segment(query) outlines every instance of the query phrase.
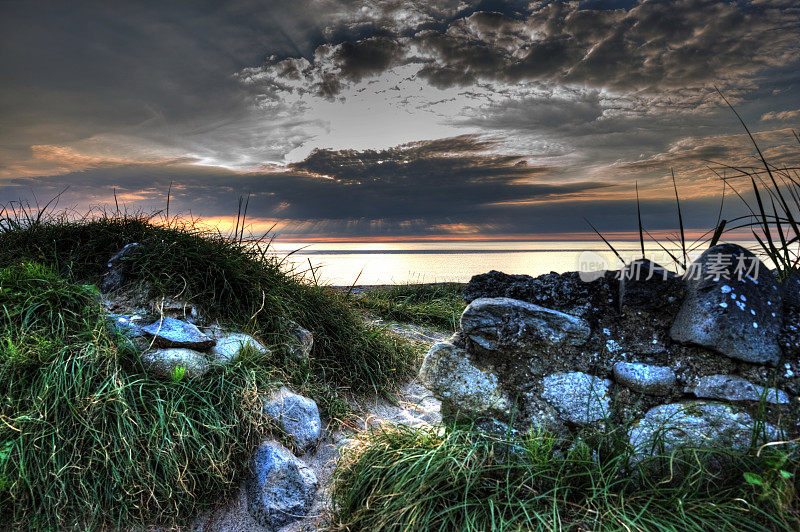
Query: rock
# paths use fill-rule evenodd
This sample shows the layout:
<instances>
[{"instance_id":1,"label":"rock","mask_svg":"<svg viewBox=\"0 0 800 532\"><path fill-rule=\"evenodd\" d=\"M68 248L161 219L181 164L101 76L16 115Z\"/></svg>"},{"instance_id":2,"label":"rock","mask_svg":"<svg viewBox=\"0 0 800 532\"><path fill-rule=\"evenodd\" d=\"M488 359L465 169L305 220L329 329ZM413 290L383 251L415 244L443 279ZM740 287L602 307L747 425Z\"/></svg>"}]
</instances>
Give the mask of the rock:
<instances>
[{"instance_id":1,"label":"rock","mask_svg":"<svg viewBox=\"0 0 800 532\"><path fill-rule=\"evenodd\" d=\"M567 373L558 373L545 377L542 382L543 388L541 396L556 408L561 418L576 425L584 425L604 420L611 412L611 404L610 393L611 381L580 372L571 372Z\"/></svg>"},{"instance_id":2,"label":"rock","mask_svg":"<svg viewBox=\"0 0 800 532\"><path fill-rule=\"evenodd\" d=\"M107 321L111 327L128 338L133 338L145 335L142 329L141 321L145 318L139 315L124 315L111 313L106 316Z\"/></svg>"},{"instance_id":3,"label":"rock","mask_svg":"<svg viewBox=\"0 0 800 532\"><path fill-rule=\"evenodd\" d=\"M735 244L721 244L708 249L691 266L687 274L687 295L670 330L671 339L678 342L698 345L715 350L729 357L747 362L776 365L781 355L778 339L782 323L782 300L774 274L760 262L754 254Z\"/></svg>"},{"instance_id":4,"label":"rock","mask_svg":"<svg viewBox=\"0 0 800 532\"><path fill-rule=\"evenodd\" d=\"M699 402L665 404L653 408L629 430L628 439L635 452L635 461L652 454L668 454L677 449L705 449L714 448L744 451L751 445L756 427L750 415L729 405ZM774 427L767 425L764 429L767 441L772 441L779 436Z\"/></svg>"},{"instance_id":5,"label":"rock","mask_svg":"<svg viewBox=\"0 0 800 532\"><path fill-rule=\"evenodd\" d=\"M269 417L277 421L284 432L292 439L295 446L300 452L304 452L313 447L319 442L322 433L320 416L317 404L313 400L294 393L286 388L282 388L265 401L263 411Z\"/></svg>"},{"instance_id":6,"label":"rock","mask_svg":"<svg viewBox=\"0 0 800 532\"><path fill-rule=\"evenodd\" d=\"M619 307L623 310L653 310L670 305L683 297L684 287L683 279L665 268L647 259L639 259L628 264L620 271L619 292Z\"/></svg>"},{"instance_id":7,"label":"rock","mask_svg":"<svg viewBox=\"0 0 800 532\"><path fill-rule=\"evenodd\" d=\"M728 375L712 375L700 378L694 387L687 389L687 393L691 393L699 398L716 399L721 399L732 402L759 401L764 398L767 403L776 404L790 404L790 398L785 392L772 388L768 389L750 382L742 378Z\"/></svg>"},{"instance_id":8,"label":"rock","mask_svg":"<svg viewBox=\"0 0 800 532\"><path fill-rule=\"evenodd\" d=\"M590 327L583 319L539 306L534 304L507 298L480 298L470 303L461 316L461 330L472 341L484 349L491 351L525 352L538 349L568 345L574 346L583 344L590 336Z\"/></svg>"},{"instance_id":9,"label":"rock","mask_svg":"<svg viewBox=\"0 0 800 532\"><path fill-rule=\"evenodd\" d=\"M177 319L193 324L196 324L201 318L201 314L199 310L194 304L167 298L164 298L150 302L152 308L155 313L159 315Z\"/></svg>"},{"instance_id":10,"label":"rock","mask_svg":"<svg viewBox=\"0 0 800 532\"><path fill-rule=\"evenodd\" d=\"M225 333L217 337L216 344L211 348L210 353L215 363L226 365L235 362L241 349L247 347L254 350L260 354L267 354L271 351L251 336L243 333Z\"/></svg>"},{"instance_id":11,"label":"rock","mask_svg":"<svg viewBox=\"0 0 800 532\"><path fill-rule=\"evenodd\" d=\"M167 380L172 379L176 368L181 367L185 369L184 378L195 378L200 377L205 374L209 367L208 361L205 354L190 349L182 348L168 348L148 351L142 354L142 360L147 371L156 377Z\"/></svg>"},{"instance_id":12,"label":"rock","mask_svg":"<svg viewBox=\"0 0 800 532\"><path fill-rule=\"evenodd\" d=\"M671 368L662 366L656 366L639 363L617 362L613 367L613 371L616 382L625 386L634 391L651 395L668 395L676 381L675 373Z\"/></svg>"},{"instance_id":13,"label":"rock","mask_svg":"<svg viewBox=\"0 0 800 532\"><path fill-rule=\"evenodd\" d=\"M316 475L304 462L296 457L287 449L275 442L269 441L260 445L254 455L252 465L252 474L246 485L248 512L261 526L276 529L303 518L311 507L318 483Z\"/></svg>"},{"instance_id":14,"label":"rock","mask_svg":"<svg viewBox=\"0 0 800 532\"><path fill-rule=\"evenodd\" d=\"M129 243L111 258L107 264L107 270L103 277L100 287L101 293L107 293L120 289L127 280L130 270L129 265L125 262L137 251L138 243Z\"/></svg>"},{"instance_id":15,"label":"rock","mask_svg":"<svg viewBox=\"0 0 800 532\"><path fill-rule=\"evenodd\" d=\"M311 351L313 347L313 337L312 333L293 321L288 321L287 328L290 337L289 344L289 352L292 357L297 360L307 360L310 356Z\"/></svg>"},{"instance_id":16,"label":"rock","mask_svg":"<svg viewBox=\"0 0 800 532\"><path fill-rule=\"evenodd\" d=\"M214 340L202 332L194 325L173 318L165 317L153 323L142 328L143 332L155 338L155 344L164 347L181 347L200 350L206 350L216 345Z\"/></svg>"},{"instance_id":17,"label":"rock","mask_svg":"<svg viewBox=\"0 0 800 532\"><path fill-rule=\"evenodd\" d=\"M560 274L553 272L533 278L527 275L510 275L494 270L487 273L473 276L463 291L463 297L468 303L481 298L492 298L505 297L539 305L566 313L580 316L592 307L596 295L603 282L584 282L577 271ZM613 272L608 272L608 278L613 278Z\"/></svg>"},{"instance_id":18,"label":"rock","mask_svg":"<svg viewBox=\"0 0 800 532\"><path fill-rule=\"evenodd\" d=\"M496 374L475 367L470 361L466 351L448 343L438 343L431 348L425 357L419 373L420 382L453 411L477 415L508 415L510 411L510 403L501 389Z\"/></svg>"},{"instance_id":19,"label":"rock","mask_svg":"<svg viewBox=\"0 0 800 532\"><path fill-rule=\"evenodd\" d=\"M800 269L792 268L787 276L780 284L781 291L785 306L800 307Z\"/></svg>"}]
</instances>

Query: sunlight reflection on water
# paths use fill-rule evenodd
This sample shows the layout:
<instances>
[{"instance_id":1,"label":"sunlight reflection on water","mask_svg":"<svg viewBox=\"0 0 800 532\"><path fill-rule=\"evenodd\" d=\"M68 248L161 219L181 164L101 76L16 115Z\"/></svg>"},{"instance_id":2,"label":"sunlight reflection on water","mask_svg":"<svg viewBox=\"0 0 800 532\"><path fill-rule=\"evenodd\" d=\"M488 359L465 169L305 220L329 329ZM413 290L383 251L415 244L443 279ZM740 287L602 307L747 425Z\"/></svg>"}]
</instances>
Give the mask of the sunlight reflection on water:
<instances>
[{"instance_id":1,"label":"sunlight reflection on water","mask_svg":"<svg viewBox=\"0 0 800 532\"><path fill-rule=\"evenodd\" d=\"M602 243L592 242L537 241L533 242L428 242L322 243L282 242L273 244L275 254L280 257L295 251L285 262L300 271L308 271L312 265L317 278L324 284L342 285L361 284L393 284L435 282L467 282L473 275L494 270L517 274L522 273L535 276L553 271L560 272L581 270L580 254L587 250L596 252L612 270L619 267L619 261ZM611 242L626 261L638 258L640 254L637 242ZM647 257L665 266L675 269L669 256L661 249L648 244ZM663 243L666 247L675 253L673 244ZM704 248L693 252L690 258L698 256Z\"/></svg>"}]
</instances>

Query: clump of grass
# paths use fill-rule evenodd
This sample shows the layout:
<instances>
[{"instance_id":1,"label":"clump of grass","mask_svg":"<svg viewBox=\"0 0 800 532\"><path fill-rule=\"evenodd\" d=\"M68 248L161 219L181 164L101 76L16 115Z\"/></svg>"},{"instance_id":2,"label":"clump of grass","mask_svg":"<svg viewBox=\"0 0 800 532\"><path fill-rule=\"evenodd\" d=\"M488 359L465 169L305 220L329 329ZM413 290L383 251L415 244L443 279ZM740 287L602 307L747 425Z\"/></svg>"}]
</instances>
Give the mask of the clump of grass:
<instances>
[{"instance_id":1,"label":"clump of grass","mask_svg":"<svg viewBox=\"0 0 800 532\"><path fill-rule=\"evenodd\" d=\"M308 366L286 368L299 386L319 399L322 408L335 415L344 413L344 404L339 398L342 390L357 393L384 393L414 370L418 354L401 340L366 325L345 295L307 281L301 273L284 270L279 259L270 253L269 240L265 237L245 240L241 230L233 237L202 228L191 220L115 213L93 218L78 218L17 207L4 211L0 220L0 267L26 260L39 262L57 269L65 278L78 283L97 283L106 269L106 261L126 244L137 242L136 252L125 259L132 282L146 288L153 297L165 296L190 302L198 306L208 318L220 320L223 324L253 332L272 345L285 341L285 319L294 320L312 332L315 342Z\"/></svg>"},{"instance_id":2,"label":"clump of grass","mask_svg":"<svg viewBox=\"0 0 800 532\"><path fill-rule=\"evenodd\" d=\"M258 396L269 391L281 377L267 360L248 355L229 367L214 367L202 380L182 379L162 383L147 376L136 353L108 331L99 306L89 290L62 279L50 268L35 263L0 268L0 443L0 527L27 527L39 529L80 529L115 528L156 522L169 526L209 508L222 494L229 492L247 468L252 449L267 433Z\"/></svg>"},{"instance_id":3,"label":"clump of grass","mask_svg":"<svg viewBox=\"0 0 800 532\"><path fill-rule=\"evenodd\" d=\"M334 513L332 528L338 530L703 530L723 529L748 530L796 530L800 522L797 494L797 451L766 449L761 453L725 455L731 466L717 474L706 472L702 464L715 457L698 450L681 462L681 476L654 475L646 462L631 468L627 451L612 434L601 441L583 442L578 440L566 451L554 452L554 438L545 434L532 435L521 441L486 436L467 429L438 430L395 427L376 431L346 451L335 472L332 495ZM766 490L758 482L767 478L773 481ZM746 472L755 483L744 481ZM782 473L773 474L777 463Z\"/></svg>"},{"instance_id":4,"label":"clump of grass","mask_svg":"<svg viewBox=\"0 0 800 532\"><path fill-rule=\"evenodd\" d=\"M357 305L372 312L385 319L436 327L448 330L455 330L458 326L460 316L466 306L462 296L463 285L459 283L436 283L434 284L415 284L397 285L373 288L366 291L356 299Z\"/></svg>"}]
</instances>

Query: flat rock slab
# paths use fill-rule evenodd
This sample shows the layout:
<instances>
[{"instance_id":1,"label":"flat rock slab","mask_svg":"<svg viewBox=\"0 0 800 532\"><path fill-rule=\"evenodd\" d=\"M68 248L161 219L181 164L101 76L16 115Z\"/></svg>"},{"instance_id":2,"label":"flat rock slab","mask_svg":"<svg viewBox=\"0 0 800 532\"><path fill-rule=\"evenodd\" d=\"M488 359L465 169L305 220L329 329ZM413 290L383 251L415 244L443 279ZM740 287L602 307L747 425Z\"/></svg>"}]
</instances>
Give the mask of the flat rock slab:
<instances>
[{"instance_id":1,"label":"flat rock slab","mask_svg":"<svg viewBox=\"0 0 800 532\"><path fill-rule=\"evenodd\" d=\"M263 410L266 415L276 421L282 429L292 440L297 450L304 452L316 446L322 435L321 421L318 406L313 400L294 393L284 386L264 402Z\"/></svg>"},{"instance_id":2,"label":"flat rock slab","mask_svg":"<svg viewBox=\"0 0 800 532\"><path fill-rule=\"evenodd\" d=\"M199 350L206 350L215 345L216 341L202 332L195 325L173 318L165 317L149 325L142 328L142 331L155 339L155 344L161 347L178 347Z\"/></svg>"},{"instance_id":3,"label":"flat rock slab","mask_svg":"<svg viewBox=\"0 0 800 532\"><path fill-rule=\"evenodd\" d=\"M668 454L677 449L730 449L738 451L747 450L752 442L756 427L750 415L732 406L716 403L689 402L664 404L653 408L629 430L628 441L635 451L637 459L654 454ZM768 425L764 429L768 441L772 441L778 437L778 431Z\"/></svg>"},{"instance_id":4,"label":"flat rock slab","mask_svg":"<svg viewBox=\"0 0 800 532\"><path fill-rule=\"evenodd\" d=\"M483 415L508 415L510 411L510 403L500 387L498 377L488 370L483 370L472 364L466 351L451 344L443 342L434 345L425 356L419 374L419 381L438 399L452 411Z\"/></svg>"},{"instance_id":5,"label":"flat rock slab","mask_svg":"<svg viewBox=\"0 0 800 532\"><path fill-rule=\"evenodd\" d=\"M675 384L676 380L675 372L671 368L663 366L657 366L640 363L618 362L613 366L613 371L616 382L625 386L634 391L651 395L667 395Z\"/></svg>"},{"instance_id":6,"label":"flat rock slab","mask_svg":"<svg viewBox=\"0 0 800 532\"><path fill-rule=\"evenodd\" d=\"M692 264L687 272L687 295L670 330L671 339L681 343L694 344L715 350L729 357L753 363L775 365L781 356L778 338L782 324L782 298L775 275L753 254L740 246L733 244L721 244L708 249Z\"/></svg>"},{"instance_id":7,"label":"flat rock slab","mask_svg":"<svg viewBox=\"0 0 800 532\"><path fill-rule=\"evenodd\" d=\"M158 378L168 380L173 378L176 374L177 368L184 368L184 378L197 378L206 373L209 368L209 364L205 354L192 350L184 348L167 348L148 351L142 354L142 360L146 370L151 374Z\"/></svg>"},{"instance_id":8,"label":"flat rock slab","mask_svg":"<svg viewBox=\"0 0 800 532\"><path fill-rule=\"evenodd\" d=\"M276 442L268 441L261 444L255 452L252 463L252 474L247 484L248 512L261 525L272 529L276 529L303 518L311 507L318 482L317 477L307 464L293 455L290 451Z\"/></svg>"},{"instance_id":9,"label":"flat rock slab","mask_svg":"<svg viewBox=\"0 0 800 532\"><path fill-rule=\"evenodd\" d=\"M479 298L471 302L461 316L461 331L476 344L488 351L515 352L528 352L532 350L569 345L576 346L585 343L590 335L590 328L587 322L581 318L522 301L506 298Z\"/></svg>"},{"instance_id":10,"label":"flat rock slab","mask_svg":"<svg viewBox=\"0 0 800 532\"><path fill-rule=\"evenodd\" d=\"M230 364L236 361L242 349L251 349L260 354L267 354L271 351L251 336L243 333L224 333L217 337L216 343L209 352L212 356L215 363L225 365Z\"/></svg>"},{"instance_id":11,"label":"flat rock slab","mask_svg":"<svg viewBox=\"0 0 800 532\"><path fill-rule=\"evenodd\" d=\"M611 400L610 393L611 381L580 372L556 373L546 377L542 381L543 389L541 397L555 407L562 419L577 425L584 425L601 421L608 417L611 412Z\"/></svg>"},{"instance_id":12,"label":"flat rock slab","mask_svg":"<svg viewBox=\"0 0 800 532\"><path fill-rule=\"evenodd\" d=\"M766 388L752 383L742 378L728 375L712 375L700 378L695 386L687 391L699 398L716 399L721 399L732 402L742 402L759 401L763 399L769 404L790 404L790 398L785 392L772 388Z\"/></svg>"}]
</instances>

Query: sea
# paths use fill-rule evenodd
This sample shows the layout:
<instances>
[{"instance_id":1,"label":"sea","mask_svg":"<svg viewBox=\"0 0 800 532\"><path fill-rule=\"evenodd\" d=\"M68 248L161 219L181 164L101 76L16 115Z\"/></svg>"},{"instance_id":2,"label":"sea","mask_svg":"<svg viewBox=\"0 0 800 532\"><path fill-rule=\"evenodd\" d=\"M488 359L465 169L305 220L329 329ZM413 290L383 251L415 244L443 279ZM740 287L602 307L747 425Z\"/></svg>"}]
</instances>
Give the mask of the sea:
<instances>
[{"instance_id":1,"label":"sea","mask_svg":"<svg viewBox=\"0 0 800 532\"><path fill-rule=\"evenodd\" d=\"M620 268L621 261L602 242L586 241L488 241L428 242L340 242L332 243L272 242L272 253L282 261L286 267L319 283L339 286L450 282L467 282L474 275L494 270L512 274L526 274L534 276L549 272L584 271L596 271ZM672 257L657 244L649 243L645 250L647 257L670 269L678 269ZM638 242L623 241L610 243L626 262L640 258L641 252ZM681 257L680 248L669 242L662 242L673 256ZM697 258L704 248L690 250L689 259Z\"/></svg>"}]
</instances>

